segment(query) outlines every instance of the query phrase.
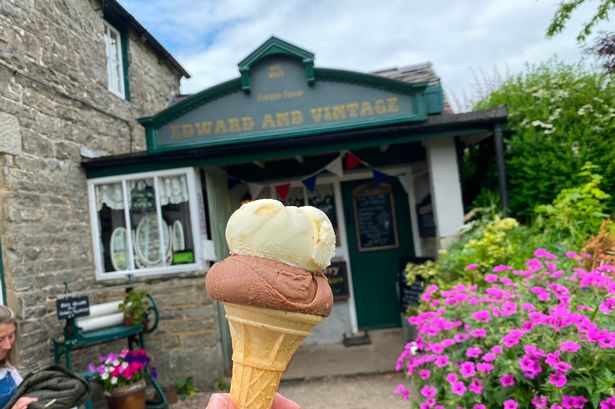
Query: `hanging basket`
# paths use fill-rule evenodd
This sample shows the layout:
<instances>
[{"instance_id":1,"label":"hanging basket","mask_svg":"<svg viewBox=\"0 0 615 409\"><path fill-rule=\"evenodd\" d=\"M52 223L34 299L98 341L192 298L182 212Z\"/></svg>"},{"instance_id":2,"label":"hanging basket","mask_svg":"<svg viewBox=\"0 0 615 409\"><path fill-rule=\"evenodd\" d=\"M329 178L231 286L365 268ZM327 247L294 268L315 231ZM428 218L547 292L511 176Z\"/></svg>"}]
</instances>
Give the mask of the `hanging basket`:
<instances>
[{"instance_id":1,"label":"hanging basket","mask_svg":"<svg viewBox=\"0 0 615 409\"><path fill-rule=\"evenodd\" d=\"M104 394L109 409L145 409L145 395L146 385L145 381L141 380L139 382L129 385L117 388L112 391L105 391Z\"/></svg>"}]
</instances>

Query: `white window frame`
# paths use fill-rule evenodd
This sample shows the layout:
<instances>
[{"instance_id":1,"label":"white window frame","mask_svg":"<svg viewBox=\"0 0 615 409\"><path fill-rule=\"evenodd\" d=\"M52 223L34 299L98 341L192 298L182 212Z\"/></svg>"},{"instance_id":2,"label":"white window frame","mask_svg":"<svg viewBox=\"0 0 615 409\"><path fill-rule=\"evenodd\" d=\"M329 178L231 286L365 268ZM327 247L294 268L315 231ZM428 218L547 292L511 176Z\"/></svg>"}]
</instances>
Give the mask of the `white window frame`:
<instances>
[{"instance_id":1,"label":"white window frame","mask_svg":"<svg viewBox=\"0 0 615 409\"><path fill-rule=\"evenodd\" d=\"M105 28L104 37L106 55L107 81L108 89L113 93L121 98L125 99L124 74L124 65L122 49L121 33L117 29L107 22L105 20L104 24ZM113 33L117 38L117 46L114 50L112 46L111 36ZM118 84L113 84L113 70L117 70L118 76L117 80ZM114 67L112 57L114 53L115 55L116 62Z\"/></svg>"},{"instance_id":2,"label":"white window frame","mask_svg":"<svg viewBox=\"0 0 615 409\"><path fill-rule=\"evenodd\" d=\"M122 278L130 276L135 277L156 276L191 272L197 270L203 270L209 266L204 259L203 249L206 249L214 243L207 239L207 227L200 190L201 186L200 179L193 168L176 168L178 169L137 173L89 179L88 184L88 190L92 239L96 270L96 280L99 281ZM131 180L151 178L157 183L158 178L169 176L179 176L184 175L187 179L189 198L190 219L192 235L194 246L194 263L171 266L154 267L110 272L105 272L104 260L102 258L102 251L101 234L96 199L96 186L104 184L121 183L123 187L125 206L125 221L127 232L137 228L129 225L129 208L127 202L127 182ZM161 215L158 192L156 189L156 209L159 219ZM128 248L132 249L132 234L128 234L127 244ZM133 251L129 250L130 260L134 260ZM134 266L134 261L130 262Z\"/></svg>"}]
</instances>

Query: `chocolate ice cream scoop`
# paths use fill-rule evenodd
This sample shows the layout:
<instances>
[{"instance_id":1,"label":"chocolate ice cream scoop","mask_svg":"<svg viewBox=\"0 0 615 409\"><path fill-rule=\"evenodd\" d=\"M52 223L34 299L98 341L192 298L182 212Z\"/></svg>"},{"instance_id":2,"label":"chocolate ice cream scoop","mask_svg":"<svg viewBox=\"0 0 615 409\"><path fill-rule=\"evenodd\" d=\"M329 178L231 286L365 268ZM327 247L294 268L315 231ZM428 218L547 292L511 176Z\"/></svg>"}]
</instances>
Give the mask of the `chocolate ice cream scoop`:
<instances>
[{"instance_id":1,"label":"chocolate ice cream scoop","mask_svg":"<svg viewBox=\"0 0 615 409\"><path fill-rule=\"evenodd\" d=\"M322 272L313 272L273 260L255 256L233 255L216 264L209 270L206 280L207 289L213 298L226 303L230 303L324 316L328 316L332 308L333 298L327 279Z\"/></svg>"}]
</instances>

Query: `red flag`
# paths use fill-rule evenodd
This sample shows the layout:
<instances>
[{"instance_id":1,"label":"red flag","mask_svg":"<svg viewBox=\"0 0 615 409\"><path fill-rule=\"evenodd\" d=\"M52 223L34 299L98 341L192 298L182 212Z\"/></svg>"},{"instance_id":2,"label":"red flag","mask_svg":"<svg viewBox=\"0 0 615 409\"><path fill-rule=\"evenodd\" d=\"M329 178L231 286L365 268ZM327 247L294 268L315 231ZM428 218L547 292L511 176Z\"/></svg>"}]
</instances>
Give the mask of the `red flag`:
<instances>
[{"instance_id":1,"label":"red flag","mask_svg":"<svg viewBox=\"0 0 615 409\"><path fill-rule=\"evenodd\" d=\"M283 201L286 199L290 188L290 185L292 184L288 183L286 184L275 186L275 188L282 202Z\"/></svg>"},{"instance_id":2,"label":"red flag","mask_svg":"<svg viewBox=\"0 0 615 409\"><path fill-rule=\"evenodd\" d=\"M345 170L351 170L355 168L357 166L363 162L356 156L353 153L349 152L346 155Z\"/></svg>"}]
</instances>

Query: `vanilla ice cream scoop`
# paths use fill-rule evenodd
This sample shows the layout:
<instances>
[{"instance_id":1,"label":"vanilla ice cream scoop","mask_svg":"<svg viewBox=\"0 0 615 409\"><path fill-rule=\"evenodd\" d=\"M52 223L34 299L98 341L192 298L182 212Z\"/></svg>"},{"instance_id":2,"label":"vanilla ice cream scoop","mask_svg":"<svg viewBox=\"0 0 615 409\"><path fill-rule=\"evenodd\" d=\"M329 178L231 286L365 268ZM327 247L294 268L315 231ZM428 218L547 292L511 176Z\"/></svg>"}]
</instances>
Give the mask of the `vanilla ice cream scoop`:
<instances>
[{"instance_id":1,"label":"vanilla ice cream scoop","mask_svg":"<svg viewBox=\"0 0 615 409\"><path fill-rule=\"evenodd\" d=\"M262 199L249 202L233 213L228 222L226 230L226 238L231 254L263 257L278 261L314 272L323 270L330 265L330 260L335 254L335 235L332 225L325 213L318 209L310 206L298 207L291 206L285 207L280 201L269 199Z\"/></svg>"}]
</instances>

